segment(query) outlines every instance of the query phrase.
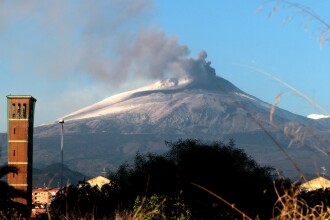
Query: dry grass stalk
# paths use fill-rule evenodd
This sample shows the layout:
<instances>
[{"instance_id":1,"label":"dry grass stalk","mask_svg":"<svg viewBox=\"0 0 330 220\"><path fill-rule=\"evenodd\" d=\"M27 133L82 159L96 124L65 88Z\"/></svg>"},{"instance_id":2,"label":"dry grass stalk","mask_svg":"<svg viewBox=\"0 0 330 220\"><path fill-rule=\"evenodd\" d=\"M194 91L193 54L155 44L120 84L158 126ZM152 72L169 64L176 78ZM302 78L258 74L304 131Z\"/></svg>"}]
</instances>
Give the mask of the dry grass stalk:
<instances>
[{"instance_id":1,"label":"dry grass stalk","mask_svg":"<svg viewBox=\"0 0 330 220\"><path fill-rule=\"evenodd\" d=\"M156 204L155 203L153 207L148 207L148 205L146 199L148 198L144 197L143 196L141 203L133 210L135 211L130 211L116 212L115 216L115 220L139 220L152 219L153 217L161 215L161 210L160 212L161 207L164 203L166 201L165 197L163 200ZM165 219L166 217L164 216L160 216L163 217L159 219Z\"/></svg>"},{"instance_id":2,"label":"dry grass stalk","mask_svg":"<svg viewBox=\"0 0 330 220\"><path fill-rule=\"evenodd\" d=\"M274 212L277 211L280 213L278 215L273 217L273 219L279 219L283 220L296 219L306 220L313 219L325 220L330 218L330 207L324 207L323 204L312 207L308 205L305 201L299 199L299 194L301 193L300 189L293 189L284 191L286 192L281 197L275 187L276 192L278 196L278 199L274 206Z\"/></svg>"},{"instance_id":3,"label":"dry grass stalk","mask_svg":"<svg viewBox=\"0 0 330 220\"><path fill-rule=\"evenodd\" d=\"M251 220L253 219L248 216L243 212L234 206L234 204L232 204L227 201L218 195L211 191L197 184L193 183L190 183L193 185L209 193L217 198L223 202L236 211L241 214L243 219Z\"/></svg>"}]
</instances>

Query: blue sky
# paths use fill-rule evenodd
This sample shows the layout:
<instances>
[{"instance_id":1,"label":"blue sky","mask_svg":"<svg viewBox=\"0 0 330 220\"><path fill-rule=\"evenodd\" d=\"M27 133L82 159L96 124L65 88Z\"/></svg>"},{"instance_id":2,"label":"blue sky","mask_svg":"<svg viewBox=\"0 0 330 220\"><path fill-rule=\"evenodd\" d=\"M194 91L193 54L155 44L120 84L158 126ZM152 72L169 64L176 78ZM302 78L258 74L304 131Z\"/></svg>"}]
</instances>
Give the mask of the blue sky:
<instances>
[{"instance_id":1,"label":"blue sky","mask_svg":"<svg viewBox=\"0 0 330 220\"><path fill-rule=\"evenodd\" d=\"M162 68L165 62L172 60L174 55L181 57L196 57L200 51L205 50L218 75L230 81L242 90L272 104L276 96L283 93L279 106L294 113L306 116L312 113L327 114L330 110L329 93L330 73L330 52L329 41L325 41L321 48L319 42L319 38L326 27L297 8L282 4L276 6L277 14L270 15L275 5L273 0L264 5L264 1L254 0L234 0L226 1L212 0L204 1L134 0L110 1L106 0L92 1L41 0L15 1L6 0L0 2L0 105L0 131L6 131L6 95L32 95L37 99L35 121L36 125L52 122L65 115L117 93L138 87L168 75ZM321 18L330 24L330 6L326 0L314 1L306 1L298 2L308 7ZM281 83L255 69L263 71L300 91L305 97L299 95ZM308 96L321 106L323 110L314 106L306 100ZM261 5L262 9L257 13Z\"/></svg>"}]
</instances>

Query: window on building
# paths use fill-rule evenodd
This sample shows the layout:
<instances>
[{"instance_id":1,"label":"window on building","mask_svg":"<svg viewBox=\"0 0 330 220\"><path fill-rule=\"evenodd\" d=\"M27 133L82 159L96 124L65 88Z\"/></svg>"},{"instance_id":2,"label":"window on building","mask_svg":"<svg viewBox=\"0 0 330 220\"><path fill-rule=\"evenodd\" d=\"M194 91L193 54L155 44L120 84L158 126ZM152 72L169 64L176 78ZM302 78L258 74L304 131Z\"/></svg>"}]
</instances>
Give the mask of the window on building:
<instances>
[{"instance_id":1,"label":"window on building","mask_svg":"<svg viewBox=\"0 0 330 220\"><path fill-rule=\"evenodd\" d=\"M21 116L21 104L18 104L17 115L18 118L22 117Z\"/></svg>"},{"instance_id":2,"label":"window on building","mask_svg":"<svg viewBox=\"0 0 330 220\"><path fill-rule=\"evenodd\" d=\"M16 105L14 102L12 105L12 118L15 118L16 116Z\"/></svg>"},{"instance_id":3,"label":"window on building","mask_svg":"<svg viewBox=\"0 0 330 220\"><path fill-rule=\"evenodd\" d=\"M15 156L15 150L13 150L13 156Z\"/></svg>"},{"instance_id":4,"label":"window on building","mask_svg":"<svg viewBox=\"0 0 330 220\"><path fill-rule=\"evenodd\" d=\"M14 128L13 132L15 135L16 131L16 128Z\"/></svg>"},{"instance_id":5,"label":"window on building","mask_svg":"<svg viewBox=\"0 0 330 220\"><path fill-rule=\"evenodd\" d=\"M23 118L26 118L26 104L23 104Z\"/></svg>"}]
</instances>

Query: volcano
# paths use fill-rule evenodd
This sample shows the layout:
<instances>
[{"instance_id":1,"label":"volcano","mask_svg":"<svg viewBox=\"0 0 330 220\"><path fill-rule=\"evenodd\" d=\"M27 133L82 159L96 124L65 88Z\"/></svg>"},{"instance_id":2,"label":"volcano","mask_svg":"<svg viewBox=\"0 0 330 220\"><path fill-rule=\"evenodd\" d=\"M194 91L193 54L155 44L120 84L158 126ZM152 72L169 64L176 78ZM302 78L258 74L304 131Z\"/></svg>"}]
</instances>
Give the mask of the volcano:
<instances>
[{"instance_id":1,"label":"volcano","mask_svg":"<svg viewBox=\"0 0 330 220\"><path fill-rule=\"evenodd\" d=\"M318 175L322 167L329 167L328 148L330 137L328 133L329 123L321 123L317 120L297 115L276 107L244 92L228 81L216 75L214 69L203 59L193 64L194 74L187 75L182 77L160 80L150 85L109 97L99 102L64 116L64 163L72 169L90 176L98 175L105 170L113 170L123 163L132 161L137 152L144 153L163 153L167 151L166 141L175 141L188 138L199 139L206 142L235 140L236 147L242 149L260 164L274 167L281 174L291 177L310 174ZM34 167L41 168L60 161L60 127L57 121L49 124L36 127L34 134Z\"/></svg>"},{"instance_id":2,"label":"volcano","mask_svg":"<svg viewBox=\"0 0 330 220\"><path fill-rule=\"evenodd\" d=\"M216 75L214 69L207 62L199 62L194 71L202 74L161 80L150 85L109 97L97 103L74 112L64 117L65 122L64 151L66 165L75 170L88 175L96 175L105 169L113 170L125 161L131 162L137 152L163 153L168 151L164 141L175 141L179 139L191 138L206 141L225 141L234 140L237 148L242 148L260 164L272 166L285 175L290 176L295 176L307 173L317 174L320 168L328 165L327 150L324 146L329 139L326 126L318 121L297 115L271 105L242 91L226 80ZM58 123L53 123L35 128L35 166L43 166L58 161L59 156L60 131Z\"/></svg>"}]
</instances>

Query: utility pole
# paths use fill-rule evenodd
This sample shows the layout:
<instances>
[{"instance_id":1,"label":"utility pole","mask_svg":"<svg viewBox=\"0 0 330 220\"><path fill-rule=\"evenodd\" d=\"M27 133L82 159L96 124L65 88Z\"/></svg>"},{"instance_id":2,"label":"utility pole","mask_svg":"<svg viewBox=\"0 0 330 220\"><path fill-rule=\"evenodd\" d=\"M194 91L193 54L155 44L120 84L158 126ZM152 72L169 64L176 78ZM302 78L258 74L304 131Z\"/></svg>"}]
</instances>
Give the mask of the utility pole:
<instances>
[{"instance_id":1,"label":"utility pole","mask_svg":"<svg viewBox=\"0 0 330 220\"><path fill-rule=\"evenodd\" d=\"M61 124L61 174L60 187L62 190L63 184L63 131L64 119L62 119L58 122Z\"/></svg>"}]
</instances>

